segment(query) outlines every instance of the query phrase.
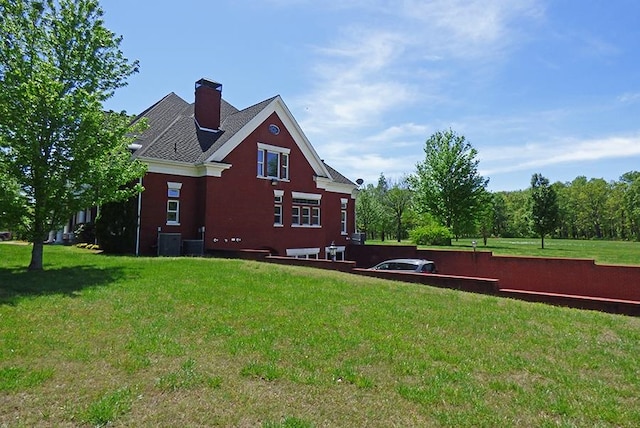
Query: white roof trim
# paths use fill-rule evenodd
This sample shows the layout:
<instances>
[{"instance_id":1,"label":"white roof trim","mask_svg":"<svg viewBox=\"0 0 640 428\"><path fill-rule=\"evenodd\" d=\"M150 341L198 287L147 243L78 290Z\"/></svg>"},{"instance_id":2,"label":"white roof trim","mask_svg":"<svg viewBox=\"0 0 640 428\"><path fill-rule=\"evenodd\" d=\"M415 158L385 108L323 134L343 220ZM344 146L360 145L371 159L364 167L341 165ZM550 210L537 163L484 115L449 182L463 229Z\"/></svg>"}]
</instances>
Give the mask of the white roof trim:
<instances>
[{"instance_id":1,"label":"white roof trim","mask_svg":"<svg viewBox=\"0 0 640 428\"><path fill-rule=\"evenodd\" d=\"M352 199L355 199L355 195L354 191L358 187L355 185L335 182L333 180L321 177L316 177L315 179L317 188L322 189L328 192L347 194L351 195Z\"/></svg>"},{"instance_id":2,"label":"white roof trim","mask_svg":"<svg viewBox=\"0 0 640 428\"><path fill-rule=\"evenodd\" d=\"M200 177L207 176L220 177L225 170L229 169L233 165L221 163L212 163L196 165L190 163L184 162L165 160L153 158L138 157L139 160L148 166L147 172L152 173L166 174L190 177Z\"/></svg>"},{"instance_id":3,"label":"white roof trim","mask_svg":"<svg viewBox=\"0 0 640 428\"><path fill-rule=\"evenodd\" d=\"M289 132L311 166L315 174L319 176L331 178L331 176L320 158L280 96L278 96L270 103L214 153L205 162L220 162L239 145L259 126L266 121L272 113L276 113L286 128Z\"/></svg>"}]
</instances>

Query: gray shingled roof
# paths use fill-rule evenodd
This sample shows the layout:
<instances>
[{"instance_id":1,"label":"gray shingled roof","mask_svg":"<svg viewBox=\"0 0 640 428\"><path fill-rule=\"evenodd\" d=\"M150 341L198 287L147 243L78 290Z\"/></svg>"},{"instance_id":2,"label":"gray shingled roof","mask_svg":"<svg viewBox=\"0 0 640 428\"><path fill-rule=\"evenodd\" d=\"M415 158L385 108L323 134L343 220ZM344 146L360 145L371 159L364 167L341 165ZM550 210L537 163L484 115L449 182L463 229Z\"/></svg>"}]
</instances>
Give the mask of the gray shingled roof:
<instances>
[{"instance_id":1,"label":"gray shingled roof","mask_svg":"<svg viewBox=\"0 0 640 428\"><path fill-rule=\"evenodd\" d=\"M220 132L209 132L199 130L194 121L194 104L189 104L172 92L146 110L134 119L134 123L146 118L149 127L136 140L142 147L134 153L134 157L146 157L190 163L200 163L204 161L269 104L275 97L269 99L240 111L224 100L221 105L221 121Z\"/></svg>"},{"instance_id":2,"label":"gray shingled roof","mask_svg":"<svg viewBox=\"0 0 640 428\"><path fill-rule=\"evenodd\" d=\"M355 185L356 184L341 174L336 170L327 164L323 161L324 164L331 176L331 177L335 182L343 184Z\"/></svg>"},{"instance_id":3,"label":"gray shingled roof","mask_svg":"<svg viewBox=\"0 0 640 428\"><path fill-rule=\"evenodd\" d=\"M149 127L136 139L135 143L140 144L141 148L134 152L134 157L152 158L196 164L204 162L273 101L277 97L273 97L242 110L237 109L223 99L221 106L221 123L219 132L200 131L194 121L194 103L190 104L172 92L144 111L134 119L134 123L146 118ZM355 184L325 163L326 167L334 181L345 184Z\"/></svg>"}]
</instances>

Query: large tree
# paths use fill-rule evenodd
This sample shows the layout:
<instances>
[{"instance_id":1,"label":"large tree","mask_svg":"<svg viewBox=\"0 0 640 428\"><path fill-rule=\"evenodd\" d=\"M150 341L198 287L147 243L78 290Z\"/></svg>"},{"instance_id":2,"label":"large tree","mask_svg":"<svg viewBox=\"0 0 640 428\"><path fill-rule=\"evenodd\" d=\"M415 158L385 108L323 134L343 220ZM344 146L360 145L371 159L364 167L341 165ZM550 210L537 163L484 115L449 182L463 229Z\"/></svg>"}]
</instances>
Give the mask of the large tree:
<instances>
[{"instance_id":1,"label":"large tree","mask_svg":"<svg viewBox=\"0 0 640 428\"><path fill-rule=\"evenodd\" d=\"M630 233L634 238L635 240L640 241L640 172L636 171L631 171L624 174L620 179L625 189L623 199L628 219Z\"/></svg>"},{"instance_id":2,"label":"large tree","mask_svg":"<svg viewBox=\"0 0 640 428\"><path fill-rule=\"evenodd\" d=\"M426 142L424 150L426 156L424 161L417 164L417 172L410 178L413 190L415 190L416 204L419 210L430 213L443 225L450 229L456 237L472 232L482 211L481 206L486 200L485 195L488 179L484 179L478 172L477 152L465 138L451 130L435 132Z\"/></svg>"},{"instance_id":3,"label":"large tree","mask_svg":"<svg viewBox=\"0 0 640 428\"><path fill-rule=\"evenodd\" d=\"M375 231L379 224L382 213L382 208L380 202L377 197L377 192L376 188L373 184L369 184L359 192L356 201L356 218L358 230L364 232L366 238L373 238Z\"/></svg>"},{"instance_id":4,"label":"large tree","mask_svg":"<svg viewBox=\"0 0 640 428\"><path fill-rule=\"evenodd\" d=\"M549 184L549 180L541 175L536 173L532 176L531 183L531 209L532 229L541 237L541 248L544 249L544 237L555 229L558 223L559 206L555 189Z\"/></svg>"},{"instance_id":5,"label":"large tree","mask_svg":"<svg viewBox=\"0 0 640 428\"><path fill-rule=\"evenodd\" d=\"M392 226L393 219L391 214L383 202L386 198L389 191L389 184L386 178L382 172L379 177L377 185L375 189L376 191L376 197L378 200L381 208L378 223L380 234L380 240L385 241L387 234Z\"/></svg>"},{"instance_id":6,"label":"large tree","mask_svg":"<svg viewBox=\"0 0 640 428\"><path fill-rule=\"evenodd\" d=\"M398 182L393 183L383 196L382 204L386 209L390 216L396 228L396 236L397 242L401 242L403 235L403 218L411 207L412 199L412 193L408 184L407 179L403 179Z\"/></svg>"},{"instance_id":7,"label":"large tree","mask_svg":"<svg viewBox=\"0 0 640 428\"><path fill-rule=\"evenodd\" d=\"M102 103L113 95L116 89L125 85L128 77L137 71L137 62L126 59L120 49L121 38L105 28L102 18L103 12L96 0L0 0L0 159L6 166L6 174L18 184L28 206L27 238L34 244L29 269L42 270L43 240L49 231L63 225L71 214L81 209L113 200L122 200L140 191L139 187L124 186L144 174L144 165L132 161L128 150L129 118L123 113L104 113Z\"/></svg>"}]
</instances>

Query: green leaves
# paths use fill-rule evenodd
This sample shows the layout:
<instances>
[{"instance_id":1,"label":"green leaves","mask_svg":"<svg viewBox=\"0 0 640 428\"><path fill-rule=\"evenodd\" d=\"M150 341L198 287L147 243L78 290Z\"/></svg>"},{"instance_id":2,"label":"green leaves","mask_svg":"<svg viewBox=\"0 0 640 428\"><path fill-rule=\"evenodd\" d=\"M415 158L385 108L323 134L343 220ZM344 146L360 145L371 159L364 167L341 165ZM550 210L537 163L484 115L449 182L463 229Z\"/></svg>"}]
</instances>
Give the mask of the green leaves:
<instances>
[{"instance_id":1,"label":"green leaves","mask_svg":"<svg viewBox=\"0 0 640 428\"><path fill-rule=\"evenodd\" d=\"M559 208L556 191L549 184L549 180L540 174L533 174L531 181L531 202L532 228L541 238L541 245L544 249L544 236L554 230L559 220Z\"/></svg>"},{"instance_id":2,"label":"green leaves","mask_svg":"<svg viewBox=\"0 0 640 428\"><path fill-rule=\"evenodd\" d=\"M126 79L138 69L138 62L128 62L119 48L122 39L107 29L100 17L103 13L96 0L23 1L1 0L0 5L0 33L7 36L0 39L0 147L6 175L18 184L18 193L28 202L25 212L29 214L29 240L37 243L49 229L60 226L75 211L112 200L122 200L141 190L136 187L123 187L144 174L144 166L132 160L128 150L130 118L124 114L104 113L101 103L113 95L116 89L126 85Z\"/></svg>"},{"instance_id":3,"label":"green leaves","mask_svg":"<svg viewBox=\"0 0 640 428\"><path fill-rule=\"evenodd\" d=\"M417 206L420 211L430 213L443 225L451 229L456 236L469 232L473 232L476 217L484 200L484 195L488 180L478 174L478 169L477 151L466 140L464 136L460 136L451 130L435 132L425 143L425 160L417 164L417 173L410 178L413 187L416 192Z\"/></svg>"}]
</instances>

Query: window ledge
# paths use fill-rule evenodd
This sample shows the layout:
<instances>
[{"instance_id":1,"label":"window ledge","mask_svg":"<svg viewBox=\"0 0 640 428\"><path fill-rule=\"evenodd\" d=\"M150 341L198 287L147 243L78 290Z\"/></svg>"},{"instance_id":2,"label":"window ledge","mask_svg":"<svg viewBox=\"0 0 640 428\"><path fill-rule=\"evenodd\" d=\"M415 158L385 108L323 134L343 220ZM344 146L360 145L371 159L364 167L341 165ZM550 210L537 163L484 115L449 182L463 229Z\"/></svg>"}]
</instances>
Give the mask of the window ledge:
<instances>
[{"instance_id":1,"label":"window ledge","mask_svg":"<svg viewBox=\"0 0 640 428\"><path fill-rule=\"evenodd\" d=\"M169 226L180 226L180 223L178 222L167 222L166 225Z\"/></svg>"},{"instance_id":2,"label":"window ledge","mask_svg":"<svg viewBox=\"0 0 640 428\"><path fill-rule=\"evenodd\" d=\"M320 225L308 225L292 224L292 226L290 227L297 228L322 228L322 226Z\"/></svg>"},{"instance_id":3,"label":"window ledge","mask_svg":"<svg viewBox=\"0 0 640 428\"><path fill-rule=\"evenodd\" d=\"M286 178L271 177L263 176L258 176L255 178L266 180L275 180L279 182L290 182L290 179Z\"/></svg>"}]
</instances>

